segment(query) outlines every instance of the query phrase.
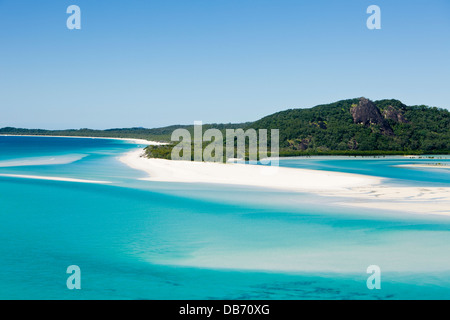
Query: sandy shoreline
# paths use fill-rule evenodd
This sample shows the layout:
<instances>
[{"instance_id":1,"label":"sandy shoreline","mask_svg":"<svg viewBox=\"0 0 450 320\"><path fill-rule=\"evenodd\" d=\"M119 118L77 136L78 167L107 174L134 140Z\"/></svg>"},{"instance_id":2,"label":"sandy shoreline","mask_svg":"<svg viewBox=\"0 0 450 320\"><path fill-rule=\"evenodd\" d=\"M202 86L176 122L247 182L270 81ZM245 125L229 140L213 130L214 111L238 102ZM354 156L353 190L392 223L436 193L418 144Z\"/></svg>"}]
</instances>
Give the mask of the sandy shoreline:
<instances>
[{"instance_id":1,"label":"sandy shoreline","mask_svg":"<svg viewBox=\"0 0 450 320\"><path fill-rule=\"evenodd\" d=\"M329 197L336 197L336 205L407 212L412 213L427 214L450 215L450 187L390 187L383 184L384 178L356 174L281 167L277 168L239 164L208 163L184 161L175 161L160 159L149 159L142 157L142 149L128 153L120 157L120 161L135 169L145 171L149 176L141 180L168 182L197 183L205 183L250 186L298 192L307 192ZM263 169L277 169L273 172L264 172Z\"/></svg>"},{"instance_id":2,"label":"sandy shoreline","mask_svg":"<svg viewBox=\"0 0 450 320\"><path fill-rule=\"evenodd\" d=\"M98 137L78 136L64 136L42 135L16 135L4 134L0 134L0 136L21 137L21 136L28 137L42 137L63 138L71 138L92 139L101 139L118 140L127 141L131 143L137 144L156 145L163 145L167 143L147 140L143 139L125 138L102 137Z\"/></svg>"},{"instance_id":3,"label":"sandy shoreline","mask_svg":"<svg viewBox=\"0 0 450 320\"><path fill-rule=\"evenodd\" d=\"M323 190L342 190L346 188L361 186L374 185L381 183L382 178L352 174L302 169L278 167L273 168L262 166L249 165L232 163L215 163L184 161L175 161L160 159L148 159L141 156L143 150L138 150L127 153L119 159L130 167L149 173L149 178L143 178L143 180L169 182L204 183L239 185L261 187L291 191L300 191L305 192Z\"/></svg>"}]
</instances>

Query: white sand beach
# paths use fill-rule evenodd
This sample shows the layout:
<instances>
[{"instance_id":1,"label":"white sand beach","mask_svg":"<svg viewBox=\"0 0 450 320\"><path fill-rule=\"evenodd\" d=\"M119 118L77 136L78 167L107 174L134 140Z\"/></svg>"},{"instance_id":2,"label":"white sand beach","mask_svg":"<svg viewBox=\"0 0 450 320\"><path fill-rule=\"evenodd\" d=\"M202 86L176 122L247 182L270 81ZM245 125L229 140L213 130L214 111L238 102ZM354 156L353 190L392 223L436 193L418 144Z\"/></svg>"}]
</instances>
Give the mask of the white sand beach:
<instances>
[{"instance_id":1,"label":"white sand beach","mask_svg":"<svg viewBox=\"0 0 450 320\"><path fill-rule=\"evenodd\" d=\"M138 150L127 153L119 160L133 168L146 172L149 176L141 180L173 182L225 184L249 186L300 192L308 192L329 197L336 197L336 205L356 207L424 214L450 215L450 188L446 187L433 188L411 187L389 187L384 184L384 179L372 176L325 171L290 168L263 168L259 166L229 163L229 164L182 161L175 161L160 159L149 159L142 157L142 150ZM277 169L272 172L264 172L264 169Z\"/></svg>"},{"instance_id":2,"label":"white sand beach","mask_svg":"<svg viewBox=\"0 0 450 320\"><path fill-rule=\"evenodd\" d=\"M142 180L171 182L204 183L241 185L303 192L325 190L342 190L346 188L359 186L376 185L381 183L382 178L352 174L333 172L302 169L275 167L270 167L251 165L232 163L219 163L184 161L175 161L160 159L149 159L142 157L142 150L130 152L120 158L121 161L133 168L144 171L150 175Z\"/></svg>"}]
</instances>

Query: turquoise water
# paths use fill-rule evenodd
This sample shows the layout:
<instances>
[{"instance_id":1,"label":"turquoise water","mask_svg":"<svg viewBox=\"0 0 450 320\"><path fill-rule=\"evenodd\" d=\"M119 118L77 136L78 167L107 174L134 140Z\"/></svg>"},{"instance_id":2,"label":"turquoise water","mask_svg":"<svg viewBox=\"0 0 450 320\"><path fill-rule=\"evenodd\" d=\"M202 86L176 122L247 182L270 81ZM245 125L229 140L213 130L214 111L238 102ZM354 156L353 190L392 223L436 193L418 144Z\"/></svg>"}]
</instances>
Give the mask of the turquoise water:
<instances>
[{"instance_id":1,"label":"turquoise water","mask_svg":"<svg viewBox=\"0 0 450 320\"><path fill-rule=\"evenodd\" d=\"M423 299L450 299L450 219L446 217L387 212L365 209L335 208L324 199L315 196L263 190L253 188L139 181L145 174L127 167L117 160L120 155L140 146L117 140L35 137L0 137L0 174L14 174L71 178L108 181L108 184L97 184L0 177L0 299ZM310 159L282 159L280 165L372 174L387 177L392 184L449 186L448 169L433 169L399 168L392 165L421 162L426 160L395 158L383 159L316 158ZM381 266L382 290L369 290L366 286L366 268L373 264ZM66 269L70 264L81 267L81 290L68 290Z\"/></svg>"},{"instance_id":2,"label":"turquoise water","mask_svg":"<svg viewBox=\"0 0 450 320\"><path fill-rule=\"evenodd\" d=\"M317 157L285 158L280 161L280 166L344 172L371 175L389 178L389 184L408 185L435 186L450 186L450 156L444 155L425 155L415 158L400 156L364 157ZM418 167L412 168L396 167L400 165L409 165L412 164L443 164L442 168L422 168Z\"/></svg>"}]
</instances>

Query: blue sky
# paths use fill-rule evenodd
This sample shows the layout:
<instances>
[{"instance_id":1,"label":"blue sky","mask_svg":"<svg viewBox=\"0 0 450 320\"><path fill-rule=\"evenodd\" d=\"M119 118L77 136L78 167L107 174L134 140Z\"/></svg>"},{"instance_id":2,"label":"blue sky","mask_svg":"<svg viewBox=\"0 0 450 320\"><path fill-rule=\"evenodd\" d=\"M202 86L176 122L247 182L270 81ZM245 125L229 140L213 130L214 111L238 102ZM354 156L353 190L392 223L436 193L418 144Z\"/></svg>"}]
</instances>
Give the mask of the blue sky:
<instances>
[{"instance_id":1,"label":"blue sky","mask_svg":"<svg viewBox=\"0 0 450 320\"><path fill-rule=\"evenodd\" d=\"M450 108L450 2L446 0L411 1L389 0L300 1L296 0L171 0L146 1L66 0L44 1L0 0L0 127L8 126L57 129L70 128L155 127L173 124L191 124L195 120L206 122L237 122L250 121L284 109L309 107L342 99L364 96L371 99L396 98L407 104L425 104L445 108ZM68 30L66 26L66 7L77 4L82 12L82 30ZM373 3L381 8L382 30L368 30L366 8Z\"/></svg>"}]
</instances>

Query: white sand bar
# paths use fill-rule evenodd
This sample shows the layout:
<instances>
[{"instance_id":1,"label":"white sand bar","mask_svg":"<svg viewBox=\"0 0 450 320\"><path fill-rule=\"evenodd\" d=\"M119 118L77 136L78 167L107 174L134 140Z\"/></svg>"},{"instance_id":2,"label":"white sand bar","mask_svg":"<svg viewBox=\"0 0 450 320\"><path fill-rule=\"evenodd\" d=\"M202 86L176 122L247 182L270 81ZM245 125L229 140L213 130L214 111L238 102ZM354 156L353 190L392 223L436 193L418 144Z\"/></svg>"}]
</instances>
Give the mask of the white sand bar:
<instances>
[{"instance_id":1,"label":"white sand bar","mask_svg":"<svg viewBox=\"0 0 450 320\"><path fill-rule=\"evenodd\" d=\"M442 163L429 164L423 163L425 164L411 164L397 165L394 167L417 168L427 168L444 169L450 169L450 165Z\"/></svg>"},{"instance_id":2,"label":"white sand bar","mask_svg":"<svg viewBox=\"0 0 450 320\"><path fill-rule=\"evenodd\" d=\"M107 184L112 182L106 181L89 180L81 179L67 178L61 177L41 176L29 175L9 174L0 174L0 177L10 177L15 178L34 179L41 180L60 181L73 182L84 183L88 183Z\"/></svg>"},{"instance_id":3,"label":"white sand bar","mask_svg":"<svg viewBox=\"0 0 450 320\"><path fill-rule=\"evenodd\" d=\"M367 187L351 188L345 192L329 193L324 195L344 197L342 198L348 199L342 202L336 202L341 205L377 209L384 211L389 210L425 214L433 214L450 216L450 187L400 187L376 186L374 187Z\"/></svg>"},{"instance_id":4,"label":"white sand bar","mask_svg":"<svg viewBox=\"0 0 450 320\"><path fill-rule=\"evenodd\" d=\"M148 159L142 156L142 150L136 150L126 154L120 158L122 162L133 168L146 172L149 176L141 180L173 182L198 183L212 183L249 186L300 192L309 192L323 196L336 197L336 204L383 210L389 210L425 214L450 215L450 187L390 187L383 184L384 178L365 175L281 167L277 168L269 168L262 166L228 163L229 164L182 161L175 161L160 159ZM267 169L277 169L273 172L266 172Z\"/></svg>"},{"instance_id":5,"label":"white sand bar","mask_svg":"<svg viewBox=\"0 0 450 320\"><path fill-rule=\"evenodd\" d=\"M132 168L142 170L150 175L142 180L172 182L201 183L210 183L251 186L292 191L300 191L304 192L322 190L338 190L351 187L372 185L376 185L381 183L382 178L353 174L292 168L259 166L233 163L219 163L184 161L175 161L160 159L148 159L141 156L143 151L139 150L128 153L119 159Z\"/></svg>"}]
</instances>

